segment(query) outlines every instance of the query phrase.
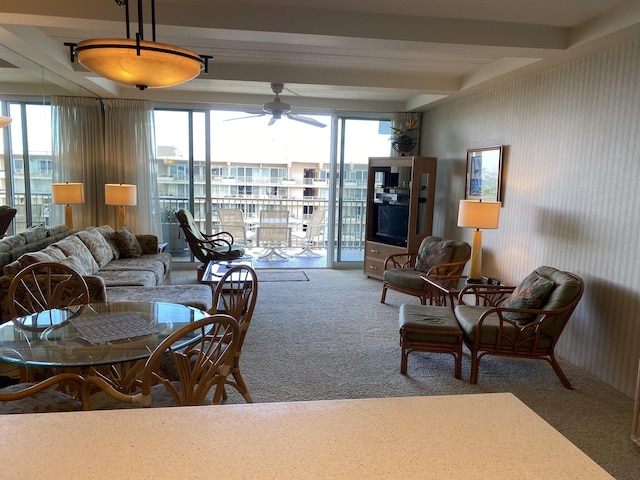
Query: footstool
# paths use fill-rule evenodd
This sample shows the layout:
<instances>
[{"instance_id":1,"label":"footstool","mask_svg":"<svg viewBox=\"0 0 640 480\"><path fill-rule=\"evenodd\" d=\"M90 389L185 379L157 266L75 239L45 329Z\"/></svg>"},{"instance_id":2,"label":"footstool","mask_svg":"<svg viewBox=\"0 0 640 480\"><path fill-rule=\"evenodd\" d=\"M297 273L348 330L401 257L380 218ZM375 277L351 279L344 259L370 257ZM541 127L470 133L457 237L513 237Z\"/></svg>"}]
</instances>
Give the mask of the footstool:
<instances>
[{"instance_id":1,"label":"footstool","mask_svg":"<svg viewBox=\"0 0 640 480\"><path fill-rule=\"evenodd\" d=\"M399 312L400 342L401 348L401 374L407 374L408 354L414 351L438 353L450 353L454 358L454 374L455 378L461 379L462 345L463 334L451 308L446 306L437 306L410 304L401 304Z\"/></svg>"},{"instance_id":2,"label":"footstool","mask_svg":"<svg viewBox=\"0 0 640 480\"><path fill-rule=\"evenodd\" d=\"M111 287L107 288L107 301L113 302L118 301L170 302L184 305L207 311L212 305L212 293L211 288L207 285L168 285L149 287Z\"/></svg>"}]
</instances>

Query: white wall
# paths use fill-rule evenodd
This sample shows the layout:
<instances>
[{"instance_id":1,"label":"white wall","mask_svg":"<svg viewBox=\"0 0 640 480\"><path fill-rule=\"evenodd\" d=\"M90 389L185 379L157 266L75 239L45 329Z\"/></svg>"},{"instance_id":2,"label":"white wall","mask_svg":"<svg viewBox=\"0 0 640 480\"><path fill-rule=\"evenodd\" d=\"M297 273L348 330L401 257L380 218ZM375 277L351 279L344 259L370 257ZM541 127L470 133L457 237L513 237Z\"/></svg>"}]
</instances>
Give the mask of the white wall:
<instances>
[{"instance_id":1,"label":"white wall","mask_svg":"<svg viewBox=\"0 0 640 480\"><path fill-rule=\"evenodd\" d=\"M640 39L435 109L424 114L421 154L439 157L434 233L471 240L471 231L456 227L458 200L463 198L466 149L501 144L506 146L503 182L503 204L500 229L483 231L483 273L500 278L506 283L516 283L538 265L549 265L581 275L586 285L585 293L559 343L556 353L630 396L634 396L640 346L640 260L638 252L640 239Z\"/></svg>"}]
</instances>

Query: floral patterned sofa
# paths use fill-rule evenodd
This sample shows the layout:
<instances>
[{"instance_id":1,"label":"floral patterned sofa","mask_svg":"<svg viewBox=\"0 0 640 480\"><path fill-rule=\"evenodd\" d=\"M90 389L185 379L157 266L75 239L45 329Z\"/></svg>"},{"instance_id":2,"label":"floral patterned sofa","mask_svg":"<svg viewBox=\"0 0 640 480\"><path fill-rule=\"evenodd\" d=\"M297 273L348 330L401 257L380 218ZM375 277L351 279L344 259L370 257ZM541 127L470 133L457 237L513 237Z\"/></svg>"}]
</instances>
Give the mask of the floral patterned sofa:
<instances>
[{"instance_id":1,"label":"floral patterned sofa","mask_svg":"<svg viewBox=\"0 0 640 480\"><path fill-rule=\"evenodd\" d=\"M53 261L67 264L82 274L89 288L92 301L99 302L128 299L126 298L113 298L108 293L109 289L119 287L127 287L139 293L139 287L157 287L170 282L172 256L168 253L158 252L158 240L155 235L145 234L134 235L127 227L115 231L108 224L98 227L89 227L81 231L69 230L64 226L53 227L50 229L40 226L33 227L21 233L0 239L0 265L2 269L0 280L0 313L2 321L8 319L8 300L6 295L11 280L21 269L34 262Z\"/></svg>"}]
</instances>

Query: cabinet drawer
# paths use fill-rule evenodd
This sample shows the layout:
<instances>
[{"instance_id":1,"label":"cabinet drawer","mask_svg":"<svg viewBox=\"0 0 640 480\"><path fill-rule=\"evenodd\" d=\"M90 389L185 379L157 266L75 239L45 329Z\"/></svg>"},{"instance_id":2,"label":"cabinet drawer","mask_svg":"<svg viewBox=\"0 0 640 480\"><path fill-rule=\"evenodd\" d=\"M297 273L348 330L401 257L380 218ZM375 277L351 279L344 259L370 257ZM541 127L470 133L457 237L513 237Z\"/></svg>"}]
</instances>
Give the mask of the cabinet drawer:
<instances>
[{"instance_id":1,"label":"cabinet drawer","mask_svg":"<svg viewBox=\"0 0 640 480\"><path fill-rule=\"evenodd\" d=\"M389 245L369 241L365 243L365 258L374 258L383 261L391 254L402 253L406 251L406 249Z\"/></svg>"},{"instance_id":2,"label":"cabinet drawer","mask_svg":"<svg viewBox=\"0 0 640 480\"><path fill-rule=\"evenodd\" d=\"M370 277L381 279L383 275L384 269L384 260L377 259L369 257L365 257L364 264L364 274Z\"/></svg>"}]
</instances>

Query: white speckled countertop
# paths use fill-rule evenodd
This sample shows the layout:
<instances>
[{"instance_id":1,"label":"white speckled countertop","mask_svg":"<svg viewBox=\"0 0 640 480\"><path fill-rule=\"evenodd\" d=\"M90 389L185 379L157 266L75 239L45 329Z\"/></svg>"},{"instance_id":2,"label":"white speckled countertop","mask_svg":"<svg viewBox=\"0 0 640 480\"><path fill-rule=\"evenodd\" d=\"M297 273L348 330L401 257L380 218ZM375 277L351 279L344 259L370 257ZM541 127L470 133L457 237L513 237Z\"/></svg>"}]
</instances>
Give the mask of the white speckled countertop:
<instances>
[{"instance_id":1,"label":"white speckled countertop","mask_svg":"<svg viewBox=\"0 0 640 480\"><path fill-rule=\"evenodd\" d=\"M2 479L56 478L89 480L94 479L326 479L492 479L580 480L613 478L512 394L490 394L280 403L151 409L12 415L0 416L0 448L4 459L0 473Z\"/></svg>"}]
</instances>

